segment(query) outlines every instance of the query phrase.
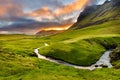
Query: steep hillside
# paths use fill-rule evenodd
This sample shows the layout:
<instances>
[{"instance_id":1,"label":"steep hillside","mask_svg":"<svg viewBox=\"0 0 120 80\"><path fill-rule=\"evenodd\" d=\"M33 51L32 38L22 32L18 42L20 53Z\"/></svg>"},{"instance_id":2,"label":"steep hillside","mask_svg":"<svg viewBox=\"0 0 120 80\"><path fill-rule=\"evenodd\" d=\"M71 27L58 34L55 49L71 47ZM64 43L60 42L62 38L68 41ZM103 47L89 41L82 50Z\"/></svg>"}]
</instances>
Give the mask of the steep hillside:
<instances>
[{"instance_id":1,"label":"steep hillside","mask_svg":"<svg viewBox=\"0 0 120 80\"><path fill-rule=\"evenodd\" d=\"M118 20L120 19L120 1L118 0L114 0L110 1L106 1L103 5L95 5L86 7L85 9L80 15L77 22L69 29L77 29L87 27L93 25L97 25L107 22L111 21Z\"/></svg>"},{"instance_id":2,"label":"steep hillside","mask_svg":"<svg viewBox=\"0 0 120 80\"><path fill-rule=\"evenodd\" d=\"M116 47L111 54L111 56L110 54L112 64L116 67L114 68L120 69L120 45Z\"/></svg>"}]
</instances>

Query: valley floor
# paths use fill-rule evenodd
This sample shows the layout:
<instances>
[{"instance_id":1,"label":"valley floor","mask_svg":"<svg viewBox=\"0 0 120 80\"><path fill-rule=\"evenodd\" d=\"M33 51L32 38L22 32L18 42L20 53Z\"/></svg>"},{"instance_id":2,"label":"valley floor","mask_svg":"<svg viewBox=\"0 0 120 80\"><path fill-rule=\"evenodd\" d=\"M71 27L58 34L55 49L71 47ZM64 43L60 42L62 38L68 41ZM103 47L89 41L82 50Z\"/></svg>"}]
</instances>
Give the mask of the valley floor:
<instances>
[{"instance_id":1,"label":"valley floor","mask_svg":"<svg viewBox=\"0 0 120 80\"><path fill-rule=\"evenodd\" d=\"M72 30L68 31L58 34L50 36L44 37L37 36L19 35L0 35L0 80L56 80L60 79L65 80L120 80L120 69L112 68L95 69L94 71L86 70L76 69L72 67L53 63L45 60L39 59L37 57L33 56L33 50L42 46L44 46L44 43L47 43L51 46L43 47L40 51L39 49L39 53L47 57L51 57L52 58L57 59L76 65L85 66L89 66L95 63L102 55L106 50L114 48L120 44L120 22L118 21L112 21L110 22L106 22L105 24L97 25L82 29L78 30ZM120 61L117 61L117 67L118 65L119 67Z\"/></svg>"},{"instance_id":2,"label":"valley floor","mask_svg":"<svg viewBox=\"0 0 120 80\"><path fill-rule=\"evenodd\" d=\"M53 63L50 62L45 60L37 59L37 57L34 57L30 56L30 55L34 48L39 46L43 46L43 41L38 38L37 38L33 36L32 35L32 39L30 35L30 37L26 38L23 37L18 40L16 39L11 39L11 40L6 37L5 40L1 40L0 45L1 43L0 52L0 79L3 80L56 80L60 79L67 80L102 80L100 79L109 80L118 80L120 79L119 75L120 75L119 69L110 68L110 69L105 68L103 69L97 69L93 71L77 69L70 67ZM48 42L46 41L46 43L50 43ZM19 38L18 36L15 37ZM118 37L114 38L117 39L117 38ZM118 40L120 39L119 37ZM38 43L40 44L35 44Z\"/></svg>"}]
</instances>

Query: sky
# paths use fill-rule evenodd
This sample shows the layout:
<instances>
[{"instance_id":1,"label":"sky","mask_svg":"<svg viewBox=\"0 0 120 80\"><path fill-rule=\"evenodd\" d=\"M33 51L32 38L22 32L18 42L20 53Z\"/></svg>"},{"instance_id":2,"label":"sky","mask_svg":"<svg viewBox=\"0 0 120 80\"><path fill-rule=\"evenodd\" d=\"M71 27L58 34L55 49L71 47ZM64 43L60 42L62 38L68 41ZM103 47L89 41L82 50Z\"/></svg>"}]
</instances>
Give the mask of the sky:
<instances>
[{"instance_id":1,"label":"sky","mask_svg":"<svg viewBox=\"0 0 120 80\"><path fill-rule=\"evenodd\" d=\"M71 25L75 23L80 13L84 9L86 5L90 3L90 0L0 0L0 33L2 34L7 33L5 34L17 33L34 34L40 31L41 30L64 30L68 29ZM94 2L97 4L101 4L106 0L92 0L92 4Z\"/></svg>"}]
</instances>

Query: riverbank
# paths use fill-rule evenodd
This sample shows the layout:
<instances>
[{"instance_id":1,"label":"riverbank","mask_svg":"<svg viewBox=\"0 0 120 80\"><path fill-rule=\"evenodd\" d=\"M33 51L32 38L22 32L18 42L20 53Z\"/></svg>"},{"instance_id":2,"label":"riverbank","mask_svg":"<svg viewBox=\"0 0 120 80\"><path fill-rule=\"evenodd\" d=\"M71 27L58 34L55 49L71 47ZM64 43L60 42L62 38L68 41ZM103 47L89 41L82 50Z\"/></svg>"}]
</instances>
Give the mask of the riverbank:
<instances>
[{"instance_id":1,"label":"riverbank","mask_svg":"<svg viewBox=\"0 0 120 80\"><path fill-rule=\"evenodd\" d=\"M37 48L35 49L34 50L35 55L36 54L38 58L46 60L54 63L63 65L68 66L70 66L78 69L82 69L93 70L97 68L103 68L101 67L105 66L109 68L113 67L112 66L110 62L110 53L113 51L110 50L106 51L100 58L96 63L90 66L85 67L87 66L80 66L72 64L59 60L53 59L48 57L48 58L40 54L39 53L39 49L41 48ZM49 45L44 45L47 46Z\"/></svg>"}]
</instances>

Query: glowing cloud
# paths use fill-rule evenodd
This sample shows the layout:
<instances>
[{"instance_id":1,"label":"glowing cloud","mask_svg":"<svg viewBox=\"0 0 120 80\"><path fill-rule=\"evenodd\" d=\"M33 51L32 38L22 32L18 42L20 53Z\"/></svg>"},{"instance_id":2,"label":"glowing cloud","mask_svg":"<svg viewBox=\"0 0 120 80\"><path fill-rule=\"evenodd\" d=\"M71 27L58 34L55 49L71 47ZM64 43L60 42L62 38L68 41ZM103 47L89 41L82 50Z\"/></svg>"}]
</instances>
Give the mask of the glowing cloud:
<instances>
[{"instance_id":1,"label":"glowing cloud","mask_svg":"<svg viewBox=\"0 0 120 80\"><path fill-rule=\"evenodd\" d=\"M23 16L24 15L23 10L24 9L20 6L22 5L16 4L12 1L14 0L4 0L6 1L0 0L0 17L8 17L19 16Z\"/></svg>"},{"instance_id":2,"label":"glowing cloud","mask_svg":"<svg viewBox=\"0 0 120 80\"><path fill-rule=\"evenodd\" d=\"M50 10L49 7L43 7L40 9L35 11L28 14L28 16L32 18L33 19L37 20L38 21L42 21L43 18L50 20L54 19L53 15L52 15Z\"/></svg>"},{"instance_id":3,"label":"glowing cloud","mask_svg":"<svg viewBox=\"0 0 120 80\"><path fill-rule=\"evenodd\" d=\"M55 26L50 26L45 28L41 28L39 31L45 30L44 31L57 30L65 30L69 29L72 24L71 22L71 24L67 24Z\"/></svg>"},{"instance_id":4,"label":"glowing cloud","mask_svg":"<svg viewBox=\"0 0 120 80\"><path fill-rule=\"evenodd\" d=\"M51 9L47 7L43 7L37 10L30 13L29 12L29 16L34 17L38 16L36 17L41 16L41 18L45 18L48 19L46 18L50 19L54 19L55 17L59 17L61 15L66 15L73 12L74 11L78 11L79 9L79 11L84 8L88 1L89 0L76 0L75 2L62 6L54 10L49 10Z\"/></svg>"},{"instance_id":5,"label":"glowing cloud","mask_svg":"<svg viewBox=\"0 0 120 80\"><path fill-rule=\"evenodd\" d=\"M8 33L4 31L13 32L29 33L34 33L38 31L39 30L65 30L69 28L77 19L77 16L79 16L79 14L84 8L87 4L88 2L90 5L89 1L92 3L96 2L96 0L63 0L0 0L0 20L2 24L0 24L0 31L3 31L2 33ZM15 20L13 20L13 23L11 23L12 19L13 19L15 18ZM5 22L3 26L3 21ZM103 0L98 0L101 1ZM19 20L16 20L17 19Z\"/></svg>"},{"instance_id":6,"label":"glowing cloud","mask_svg":"<svg viewBox=\"0 0 120 80\"><path fill-rule=\"evenodd\" d=\"M56 16L63 14L67 14L71 12L76 10L80 10L85 7L86 3L87 5L88 0L76 0L75 2L62 7L55 10L54 13Z\"/></svg>"},{"instance_id":7,"label":"glowing cloud","mask_svg":"<svg viewBox=\"0 0 120 80\"><path fill-rule=\"evenodd\" d=\"M29 13L30 16L37 16L41 15L42 16L46 16L47 14L47 16L51 14L49 8L47 7L42 7L42 8L33 12Z\"/></svg>"}]
</instances>

